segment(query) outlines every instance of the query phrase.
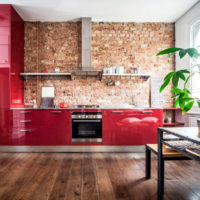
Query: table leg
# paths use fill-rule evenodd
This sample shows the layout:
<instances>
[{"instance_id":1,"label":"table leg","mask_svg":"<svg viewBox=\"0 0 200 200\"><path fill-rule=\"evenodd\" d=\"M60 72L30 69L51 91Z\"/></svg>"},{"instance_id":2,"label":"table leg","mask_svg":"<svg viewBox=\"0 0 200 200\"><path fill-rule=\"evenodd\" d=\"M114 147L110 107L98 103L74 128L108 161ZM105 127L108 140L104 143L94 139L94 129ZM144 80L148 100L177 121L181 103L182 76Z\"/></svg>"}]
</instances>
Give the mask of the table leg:
<instances>
[{"instance_id":1,"label":"table leg","mask_svg":"<svg viewBox=\"0 0 200 200\"><path fill-rule=\"evenodd\" d=\"M145 151L145 157L146 161L145 166L145 175L146 179L150 179L151 177L151 152L146 146Z\"/></svg>"},{"instance_id":2,"label":"table leg","mask_svg":"<svg viewBox=\"0 0 200 200\"><path fill-rule=\"evenodd\" d=\"M163 154L162 151L162 142L161 142L163 137L163 133L158 127L158 185L157 183L158 191L158 200L163 200L164 190L164 160L162 154Z\"/></svg>"}]
</instances>

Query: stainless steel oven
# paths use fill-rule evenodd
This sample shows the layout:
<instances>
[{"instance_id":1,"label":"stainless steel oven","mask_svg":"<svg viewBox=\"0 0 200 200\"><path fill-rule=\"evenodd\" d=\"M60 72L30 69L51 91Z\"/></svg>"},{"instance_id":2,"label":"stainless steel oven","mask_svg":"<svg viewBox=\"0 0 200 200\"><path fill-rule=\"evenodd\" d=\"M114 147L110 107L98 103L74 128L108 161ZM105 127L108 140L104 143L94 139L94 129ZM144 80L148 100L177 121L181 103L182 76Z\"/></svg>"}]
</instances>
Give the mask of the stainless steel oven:
<instances>
[{"instance_id":1,"label":"stainless steel oven","mask_svg":"<svg viewBox=\"0 0 200 200\"><path fill-rule=\"evenodd\" d=\"M102 142L102 113L100 112L73 112L72 115L72 141L73 143L78 142Z\"/></svg>"}]
</instances>

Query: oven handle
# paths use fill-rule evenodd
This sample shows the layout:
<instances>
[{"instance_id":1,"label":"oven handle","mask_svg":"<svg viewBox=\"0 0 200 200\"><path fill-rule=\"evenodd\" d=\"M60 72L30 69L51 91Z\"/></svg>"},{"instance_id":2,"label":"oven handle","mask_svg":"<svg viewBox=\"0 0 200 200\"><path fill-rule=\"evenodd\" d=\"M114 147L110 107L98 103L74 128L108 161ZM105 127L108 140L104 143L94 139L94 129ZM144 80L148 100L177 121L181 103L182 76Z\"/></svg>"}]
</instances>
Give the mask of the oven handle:
<instances>
[{"instance_id":1,"label":"oven handle","mask_svg":"<svg viewBox=\"0 0 200 200\"><path fill-rule=\"evenodd\" d=\"M73 120L73 122L101 122L101 120Z\"/></svg>"}]
</instances>

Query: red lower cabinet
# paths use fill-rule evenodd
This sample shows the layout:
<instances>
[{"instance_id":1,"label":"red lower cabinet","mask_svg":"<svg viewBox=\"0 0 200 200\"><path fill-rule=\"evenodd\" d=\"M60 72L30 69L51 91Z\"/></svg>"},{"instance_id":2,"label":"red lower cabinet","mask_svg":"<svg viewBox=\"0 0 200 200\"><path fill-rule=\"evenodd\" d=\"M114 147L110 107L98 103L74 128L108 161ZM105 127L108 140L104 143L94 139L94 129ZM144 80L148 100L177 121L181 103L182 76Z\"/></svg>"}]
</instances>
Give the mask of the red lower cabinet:
<instances>
[{"instance_id":1,"label":"red lower cabinet","mask_svg":"<svg viewBox=\"0 0 200 200\"><path fill-rule=\"evenodd\" d=\"M42 111L44 112L44 116L43 121L41 125L41 129L43 136L43 144L46 145L67 145L71 144L71 115L70 111L64 110L48 110L46 111Z\"/></svg>"},{"instance_id":2,"label":"red lower cabinet","mask_svg":"<svg viewBox=\"0 0 200 200\"><path fill-rule=\"evenodd\" d=\"M162 110L159 110L154 109L150 110L107 110L103 111L103 144L106 145L143 145L147 143L157 143L157 128L162 125Z\"/></svg>"},{"instance_id":3,"label":"red lower cabinet","mask_svg":"<svg viewBox=\"0 0 200 200\"><path fill-rule=\"evenodd\" d=\"M13 110L12 115L10 140L12 145L67 145L71 144L71 118L70 111L64 110L33 110Z\"/></svg>"}]
</instances>

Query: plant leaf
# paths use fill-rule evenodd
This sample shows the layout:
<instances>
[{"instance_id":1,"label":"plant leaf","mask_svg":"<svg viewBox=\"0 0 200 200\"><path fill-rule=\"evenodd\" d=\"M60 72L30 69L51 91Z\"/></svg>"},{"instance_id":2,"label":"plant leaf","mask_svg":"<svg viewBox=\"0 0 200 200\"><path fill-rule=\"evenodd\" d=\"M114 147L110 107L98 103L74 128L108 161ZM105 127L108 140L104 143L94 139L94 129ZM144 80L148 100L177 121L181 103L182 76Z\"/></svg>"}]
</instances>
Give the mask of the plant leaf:
<instances>
[{"instance_id":1,"label":"plant leaf","mask_svg":"<svg viewBox=\"0 0 200 200\"><path fill-rule=\"evenodd\" d=\"M169 84L170 80L170 78L167 79L166 78L160 88L160 92L162 92L167 85Z\"/></svg>"},{"instance_id":2,"label":"plant leaf","mask_svg":"<svg viewBox=\"0 0 200 200\"><path fill-rule=\"evenodd\" d=\"M175 98L180 95L178 94L171 96L171 98Z\"/></svg>"},{"instance_id":3,"label":"plant leaf","mask_svg":"<svg viewBox=\"0 0 200 200\"><path fill-rule=\"evenodd\" d=\"M194 98L190 98L189 97L181 99L185 102L189 101L194 100Z\"/></svg>"},{"instance_id":4,"label":"plant leaf","mask_svg":"<svg viewBox=\"0 0 200 200\"><path fill-rule=\"evenodd\" d=\"M197 101L198 106L200 109L200 101Z\"/></svg>"},{"instance_id":5,"label":"plant leaf","mask_svg":"<svg viewBox=\"0 0 200 200\"><path fill-rule=\"evenodd\" d=\"M178 88L173 88L173 90L172 88L170 92L174 93L179 94L183 91L182 90Z\"/></svg>"},{"instance_id":6,"label":"plant leaf","mask_svg":"<svg viewBox=\"0 0 200 200\"><path fill-rule=\"evenodd\" d=\"M167 79L169 79L173 76L175 72L170 72L165 76L164 81Z\"/></svg>"},{"instance_id":7,"label":"plant leaf","mask_svg":"<svg viewBox=\"0 0 200 200\"><path fill-rule=\"evenodd\" d=\"M179 71L175 73L177 74L177 76L183 80L185 81L186 79L185 75Z\"/></svg>"},{"instance_id":8,"label":"plant leaf","mask_svg":"<svg viewBox=\"0 0 200 200\"><path fill-rule=\"evenodd\" d=\"M186 55L187 51L187 49L181 49L179 52L179 57L182 58Z\"/></svg>"},{"instance_id":9,"label":"plant leaf","mask_svg":"<svg viewBox=\"0 0 200 200\"><path fill-rule=\"evenodd\" d=\"M194 103L194 101L191 101L185 105L183 111L183 113L187 113L192 107Z\"/></svg>"},{"instance_id":10,"label":"plant leaf","mask_svg":"<svg viewBox=\"0 0 200 200\"><path fill-rule=\"evenodd\" d=\"M181 50L181 48L170 48L163 50L157 53L156 56L158 56L171 53L175 53L177 51Z\"/></svg>"},{"instance_id":11,"label":"plant leaf","mask_svg":"<svg viewBox=\"0 0 200 200\"><path fill-rule=\"evenodd\" d=\"M182 69L184 70L180 70L177 72L186 73L190 73L190 71L186 69Z\"/></svg>"},{"instance_id":12,"label":"plant leaf","mask_svg":"<svg viewBox=\"0 0 200 200\"><path fill-rule=\"evenodd\" d=\"M179 103L179 97L177 97L177 98L174 105L175 109L178 105Z\"/></svg>"},{"instance_id":13,"label":"plant leaf","mask_svg":"<svg viewBox=\"0 0 200 200\"><path fill-rule=\"evenodd\" d=\"M192 93L187 89L186 90L188 94L190 94Z\"/></svg>"},{"instance_id":14,"label":"plant leaf","mask_svg":"<svg viewBox=\"0 0 200 200\"><path fill-rule=\"evenodd\" d=\"M198 49L193 48L189 48L187 51L188 55L192 58L196 58L200 57L200 55L198 51L196 50Z\"/></svg>"},{"instance_id":15,"label":"plant leaf","mask_svg":"<svg viewBox=\"0 0 200 200\"><path fill-rule=\"evenodd\" d=\"M175 88L177 88L178 84L179 78L175 72L172 78L172 83Z\"/></svg>"}]
</instances>

